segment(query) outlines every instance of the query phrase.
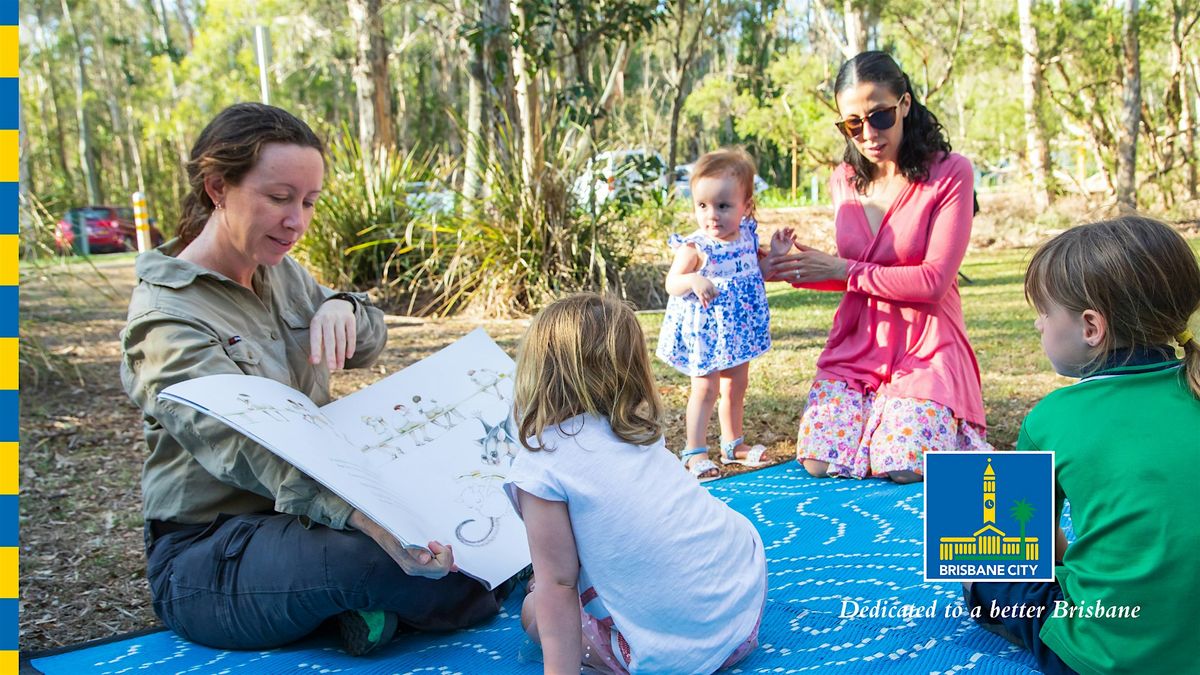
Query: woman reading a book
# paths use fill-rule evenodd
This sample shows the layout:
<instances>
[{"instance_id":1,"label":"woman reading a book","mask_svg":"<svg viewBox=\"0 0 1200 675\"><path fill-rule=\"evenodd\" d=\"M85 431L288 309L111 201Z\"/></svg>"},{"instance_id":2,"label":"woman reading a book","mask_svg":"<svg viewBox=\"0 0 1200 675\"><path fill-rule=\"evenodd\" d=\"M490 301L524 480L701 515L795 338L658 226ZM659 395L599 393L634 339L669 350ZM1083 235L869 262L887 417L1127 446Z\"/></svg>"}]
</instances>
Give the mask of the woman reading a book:
<instances>
[{"instance_id":1,"label":"woman reading a book","mask_svg":"<svg viewBox=\"0 0 1200 675\"><path fill-rule=\"evenodd\" d=\"M384 349L387 335L382 313L362 294L336 293L322 286L288 255L309 226L324 177L324 144L303 121L279 108L246 102L220 112L201 133L187 164L190 193L184 198L177 238L137 258L138 280L122 336L122 383L142 412L149 453L142 476L148 575L155 611L167 626L189 640L220 648L261 650L305 637L328 619L336 619L349 652L362 655L389 640L400 624L415 629L447 630L465 626L497 613L502 595L457 572L450 548L430 541L429 552L406 550L391 534L278 456L215 419L186 406L158 398L159 391L176 382L218 373L243 373L275 379L305 393L319 406L329 401L329 372L370 365Z\"/></svg>"}]
</instances>

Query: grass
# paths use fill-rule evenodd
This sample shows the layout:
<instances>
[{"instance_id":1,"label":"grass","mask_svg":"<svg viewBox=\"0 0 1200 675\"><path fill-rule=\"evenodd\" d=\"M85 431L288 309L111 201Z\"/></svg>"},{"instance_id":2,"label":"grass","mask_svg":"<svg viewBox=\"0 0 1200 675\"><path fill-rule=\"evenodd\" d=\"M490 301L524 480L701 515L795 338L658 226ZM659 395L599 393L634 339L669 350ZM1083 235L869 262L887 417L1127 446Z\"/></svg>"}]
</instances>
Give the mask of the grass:
<instances>
[{"instance_id":1,"label":"grass","mask_svg":"<svg viewBox=\"0 0 1200 675\"><path fill-rule=\"evenodd\" d=\"M121 264L125 264L133 260L139 253L135 251L128 252L93 254L88 256L74 255L58 255L42 257L37 261L38 265L45 267L60 267L99 266Z\"/></svg>"}]
</instances>

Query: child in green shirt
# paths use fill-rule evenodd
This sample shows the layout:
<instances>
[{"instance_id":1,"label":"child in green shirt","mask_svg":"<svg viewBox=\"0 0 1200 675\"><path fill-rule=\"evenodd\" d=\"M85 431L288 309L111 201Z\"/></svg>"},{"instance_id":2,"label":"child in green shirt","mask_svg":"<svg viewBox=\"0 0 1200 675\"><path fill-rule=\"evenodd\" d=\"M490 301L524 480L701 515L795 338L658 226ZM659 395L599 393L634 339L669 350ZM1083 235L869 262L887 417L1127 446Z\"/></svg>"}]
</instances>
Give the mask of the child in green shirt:
<instances>
[{"instance_id":1,"label":"child in green shirt","mask_svg":"<svg viewBox=\"0 0 1200 675\"><path fill-rule=\"evenodd\" d=\"M1047 395L1024 419L1017 449L1055 452L1056 506L1060 514L1064 500L1069 500L1076 539L1068 548L1060 529L1056 542L1056 582L1047 583L977 583L967 585L968 605L984 607L980 622L1029 648L1045 673L1200 673L1194 652L1195 614L1191 593L1200 586L1200 532L1196 519L1196 462L1200 455L1200 346L1187 325L1200 306L1200 266L1185 240L1168 226L1148 218L1129 216L1074 228L1048 241L1034 254L1025 278L1025 293L1036 309L1043 347L1056 372L1081 381ZM990 618L992 603L1001 607L1019 605L1045 608L1032 619ZM1182 361L1171 342L1183 348Z\"/></svg>"}]
</instances>

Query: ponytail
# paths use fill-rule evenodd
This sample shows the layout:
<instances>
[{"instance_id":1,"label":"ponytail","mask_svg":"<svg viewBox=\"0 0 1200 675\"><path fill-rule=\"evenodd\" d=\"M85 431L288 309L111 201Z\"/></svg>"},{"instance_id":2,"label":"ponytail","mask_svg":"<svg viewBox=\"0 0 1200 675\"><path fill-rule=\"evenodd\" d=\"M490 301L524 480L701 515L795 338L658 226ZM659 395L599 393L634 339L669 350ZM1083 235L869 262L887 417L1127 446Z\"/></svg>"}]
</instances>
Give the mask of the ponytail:
<instances>
[{"instance_id":1,"label":"ponytail","mask_svg":"<svg viewBox=\"0 0 1200 675\"><path fill-rule=\"evenodd\" d=\"M1191 337L1190 330L1180 336L1188 338L1182 341L1182 348L1184 353L1183 366L1185 380L1189 388L1195 397L1200 399L1200 344L1195 337Z\"/></svg>"},{"instance_id":2,"label":"ponytail","mask_svg":"<svg viewBox=\"0 0 1200 675\"><path fill-rule=\"evenodd\" d=\"M204 228L214 209L211 199L202 187L201 189L192 191L186 195L182 203L182 208L177 227L177 235L181 241L181 249L191 243L200 233Z\"/></svg>"}]
</instances>

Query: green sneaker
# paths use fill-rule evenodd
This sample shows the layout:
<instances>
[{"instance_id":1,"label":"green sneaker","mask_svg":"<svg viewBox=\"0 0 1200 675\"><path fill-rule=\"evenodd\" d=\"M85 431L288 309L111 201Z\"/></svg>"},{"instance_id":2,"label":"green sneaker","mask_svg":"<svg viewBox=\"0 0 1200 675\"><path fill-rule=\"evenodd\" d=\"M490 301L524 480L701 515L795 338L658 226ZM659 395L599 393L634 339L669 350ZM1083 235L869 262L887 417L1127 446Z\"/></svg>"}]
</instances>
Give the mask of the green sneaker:
<instances>
[{"instance_id":1,"label":"green sneaker","mask_svg":"<svg viewBox=\"0 0 1200 675\"><path fill-rule=\"evenodd\" d=\"M345 652L353 656L363 656L392 640L397 630L399 623L397 613L378 610L357 610L343 612L336 617Z\"/></svg>"}]
</instances>

